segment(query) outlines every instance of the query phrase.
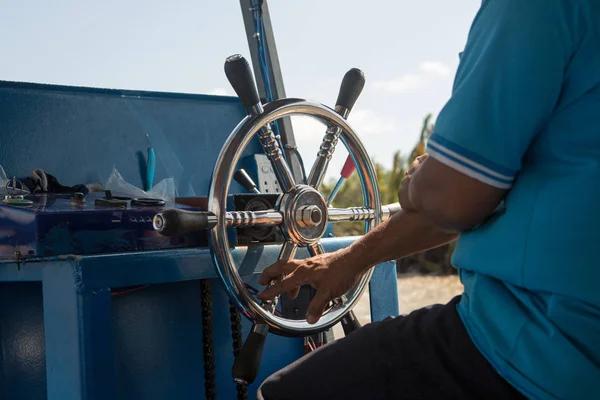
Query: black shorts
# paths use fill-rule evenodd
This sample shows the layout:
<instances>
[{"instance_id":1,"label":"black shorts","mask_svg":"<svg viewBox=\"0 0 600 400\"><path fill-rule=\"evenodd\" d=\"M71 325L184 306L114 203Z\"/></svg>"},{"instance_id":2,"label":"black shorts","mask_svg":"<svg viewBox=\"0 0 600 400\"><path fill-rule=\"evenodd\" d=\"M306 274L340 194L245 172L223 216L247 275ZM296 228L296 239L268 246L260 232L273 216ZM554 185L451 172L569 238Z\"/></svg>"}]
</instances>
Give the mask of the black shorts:
<instances>
[{"instance_id":1,"label":"black shorts","mask_svg":"<svg viewBox=\"0 0 600 400\"><path fill-rule=\"evenodd\" d=\"M367 325L344 338L328 344L311 353L268 378L258 390L257 400L297 400L373 399L524 399L522 395L500 376L474 346L456 310L460 295L445 305L437 305L415 311L408 315L388 319Z\"/></svg>"}]
</instances>

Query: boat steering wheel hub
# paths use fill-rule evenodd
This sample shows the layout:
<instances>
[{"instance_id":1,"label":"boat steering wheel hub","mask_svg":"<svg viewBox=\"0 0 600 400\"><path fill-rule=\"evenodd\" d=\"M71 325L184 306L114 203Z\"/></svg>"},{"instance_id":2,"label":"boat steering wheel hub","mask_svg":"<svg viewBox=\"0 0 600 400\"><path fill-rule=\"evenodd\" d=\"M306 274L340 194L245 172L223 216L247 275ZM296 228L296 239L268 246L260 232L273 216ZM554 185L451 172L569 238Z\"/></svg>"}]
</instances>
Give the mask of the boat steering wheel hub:
<instances>
[{"instance_id":1,"label":"boat steering wheel hub","mask_svg":"<svg viewBox=\"0 0 600 400\"><path fill-rule=\"evenodd\" d=\"M281 230L286 239L297 245L301 246L314 245L324 234L327 228L328 222L328 214L326 202L324 198L317 190L310 186L306 185L297 185L289 192L283 195L278 203L278 210L283 216L283 222L281 226Z\"/></svg>"}]
</instances>

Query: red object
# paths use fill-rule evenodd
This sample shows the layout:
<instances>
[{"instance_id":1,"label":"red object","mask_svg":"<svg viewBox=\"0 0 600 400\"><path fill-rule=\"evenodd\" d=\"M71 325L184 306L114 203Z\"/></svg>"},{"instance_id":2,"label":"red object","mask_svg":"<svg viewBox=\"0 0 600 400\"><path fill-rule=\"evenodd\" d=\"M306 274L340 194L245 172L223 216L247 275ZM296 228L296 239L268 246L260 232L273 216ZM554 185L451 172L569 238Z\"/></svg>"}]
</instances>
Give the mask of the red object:
<instances>
[{"instance_id":1,"label":"red object","mask_svg":"<svg viewBox=\"0 0 600 400\"><path fill-rule=\"evenodd\" d=\"M348 179L352 174L355 170L356 168L352 158L349 154L344 165L341 172L341 176L345 179Z\"/></svg>"}]
</instances>

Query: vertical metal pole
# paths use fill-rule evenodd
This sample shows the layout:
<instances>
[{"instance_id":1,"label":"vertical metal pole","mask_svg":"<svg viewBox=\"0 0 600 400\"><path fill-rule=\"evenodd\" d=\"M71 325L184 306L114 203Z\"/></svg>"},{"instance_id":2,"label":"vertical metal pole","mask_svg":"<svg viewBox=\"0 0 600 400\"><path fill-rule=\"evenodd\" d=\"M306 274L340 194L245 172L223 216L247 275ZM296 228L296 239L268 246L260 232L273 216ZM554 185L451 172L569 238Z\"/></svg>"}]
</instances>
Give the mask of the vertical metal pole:
<instances>
[{"instance_id":1,"label":"vertical metal pole","mask_svg":"<svg viewBox=\"0 0 600 400\"><path fill-rule=\"evenodd\" d=\"M268 6L266 0L240 0L241 9L248 41L254 73L260 96L262 101L265 102L267 98L266 86L259 67L259 58L257 46L253 8L256 5L262 7L262 18L264 30L264 37L262 38L266 52L269 74L269 79L271 83L271 91L274 100L286 97L285 90L274 37ZM296 147L296 143L290 118L286 117L278 121L278 126L282 141L285 147L284 151L296 182L302 182L302 172L301 165L297 157L289 147Z\"/></svg>"},{"instance_id":2,"label":"vertical metal pole","mask_svg":"<svg viewBox=\"0 0 600 400\"><path fill-rule=\"evenodd\" d=\"M267 98L266 87L259 66L259 58L257 46L253 8L256 4L262 8L262 16L264 31L263 43L266 49L266 57L269 69L269 77L273 99L278 99L286 97L282 74L275 42L268 6L266 0L240 0L241 8L256 82L262 102ZM278 125L284 148L285 155L295 180L298 184L303 181L302 167L298 158L288 146L295 148L296 143L290 118L286 117L278 121ZM289 306L303 310L308 307L309 299L304 302L299 299L304 297L299 295L298 299L290 300L284 296L280 299L282 307ZM333 341L333 332L331 328L326 332L327 342ZM305 285L301 290L301 294L310 292L311 288Z\"/></svg>"}]
</instances>

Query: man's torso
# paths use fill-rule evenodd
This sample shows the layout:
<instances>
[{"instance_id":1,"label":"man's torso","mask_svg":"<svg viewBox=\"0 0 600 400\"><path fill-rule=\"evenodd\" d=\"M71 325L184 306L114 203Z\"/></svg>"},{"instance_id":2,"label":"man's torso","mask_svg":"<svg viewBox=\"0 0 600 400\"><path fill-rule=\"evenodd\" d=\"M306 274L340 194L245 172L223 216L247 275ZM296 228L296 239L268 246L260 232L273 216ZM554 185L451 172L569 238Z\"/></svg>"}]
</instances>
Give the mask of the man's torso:
<instances>
[{"instance_id":1,"label":"man's torso","mask_svg":"<svg viewBox=\"0 0 600 400\"><path fill-rule=\"evenodd\" d=\"M579 23L570 29L581 31L581 40L565 73L558 105L531 144L523 161L523 165L503 205L489 221L475 230L461 235L453 260L466 290L458 309L468 330L480 350L505 378L534 398L600 398L600 215L600 41L597 36L600 20L598 1L572 2L582 8Z\"/></svg>"}]
</instances>

